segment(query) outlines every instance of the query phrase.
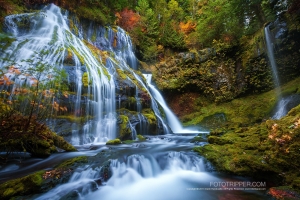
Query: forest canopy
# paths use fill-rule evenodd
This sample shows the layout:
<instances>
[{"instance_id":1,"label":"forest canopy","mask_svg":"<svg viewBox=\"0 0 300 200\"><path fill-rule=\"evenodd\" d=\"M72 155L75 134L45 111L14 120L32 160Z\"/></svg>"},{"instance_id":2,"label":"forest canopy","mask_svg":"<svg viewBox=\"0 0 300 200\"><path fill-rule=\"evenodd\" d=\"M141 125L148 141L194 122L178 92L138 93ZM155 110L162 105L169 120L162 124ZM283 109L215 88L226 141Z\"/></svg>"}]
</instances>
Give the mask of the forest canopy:
<instances>
[{"instance_id":1,"label":"forest canopy","mask_svg":"<svg viewBox=\"0 0 300 200\"><path fill-rule=\"evenodd\" d=\"M1 16L5 14L11 14L20 10L20 6L25 6L31 9L47 3L54 3L73 12L82 17L93 20L103 25L118 25L125 29L130 35L137 49L136 53L139 58L145 61L155 61L169 52L167 50L177 51L199 49L212 46L213 41L217 41L232 46L237 45L241 37L245 35L252 35L268 22L274 20L278 14L277 10L292 10L300 4L295 0L288 1L284 0L271 1L267 0L232 0L228 1L220 0L121 0L114 1L106 0L74 0L77 2L65 0L61 1L57 0L27 0L23 1L15 0L0 0Z\"/></svg>"}]
</instances>

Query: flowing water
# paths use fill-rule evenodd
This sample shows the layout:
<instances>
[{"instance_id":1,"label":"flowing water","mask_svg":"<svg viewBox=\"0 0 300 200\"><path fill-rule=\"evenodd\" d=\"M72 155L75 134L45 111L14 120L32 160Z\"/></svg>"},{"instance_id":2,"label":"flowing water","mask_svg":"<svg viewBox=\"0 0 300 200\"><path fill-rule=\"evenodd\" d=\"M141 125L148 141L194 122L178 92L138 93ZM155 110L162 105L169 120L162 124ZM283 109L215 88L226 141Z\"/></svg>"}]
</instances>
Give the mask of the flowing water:
<instances>
[{"instance_id":1,"label":"flowing water","mask_svg":"<svg viewBox=\"0 0 300 200\"><path fill-rule=\"evenodd\" d=\"M47 81L48 76L55 70L66 71L68 84L71 90L67 101L56 98L53 99L53 104L68 108L67 115L73 116L79 118L81 122L75 122L70 124L71 130L70 142L74 145L79 145L93 143L103 143L118 136L117 123L119 113L116 111L122 107L116 108L116 92L121 74L126 77L124 81L132 85L136 85L136 118L139 120L138 125L128 122L134 140L137 131L144 131L143 134L147 134L149 124L147 119L142 113L142 105L139 95L142 91L146 91L151 99L151 107L157 119L158 130L162 130L159 134L166 134L170 133L169 127L164 120L156 102L152 97L143 79L134 72L137 67L137 60L133 52L133 47L130 38L123 29L116 27L103 27L91 23L87 27L72 18L67 11L62 12L60 8L51 3L39 12L16 15L12 15L5 18L5 23L6 31L15 40L4 49L4 54L0 55L0 67L4 67L13 65L18 68L21 74L17 74L9 71L4 75L15 83L13 87L22 87L24 83L30 84L31 80L40 81ZM35 71L28 75L28 70L41 64L49 66L41 72L42 79L36 80ZM59 126L56 119L49 120L49 124L54 127ZM10 90L6 85L0 86L1 90ZM100 51L99 55L95 55L95 51ZM54 110L53 113L57 113L61 110ZM95 47L90 48L91 44Z\"/></svg>"},{"instance_id":2,"label":"flowing water","mask_svg":"<svg viewBox=\"0 0 300 200\"><path fill-rule=\"evenodd\" d=\"M134 71L137 67L137 61L133 53L133 49L130 38L121 28L99 27L91 23L86 27L72 20L78 29L70 28L69 14L60 10L57 6L50 4L37 13L32 13L8 16L5 20L6 31L14 38L12 44L6 47L4 53L0 57L0 67L8 66L12 63L25 73L33 65L39 65L42 56L42 62L59 70L66 70L68 75L67 80L73 91L69 98L71 102L68 112L74 116L83 118L83 124L72 123L71 143L77 147L80 152L68 153L64 152L55 154L46 159L25 159L28 155L23 154L0 169L0 178L1 182L40 170L50 170L66 159L82 155L88 156L89 162L81 165L74 169L72 175L68 180L43 194L33 194L23 198L28 199L101 199L105 200L130 199L160 200L203 199L265 199L264 190L253 190L242 187L234 188L230 186L216 185L216 183L239 183L251 180L245 178L228 176L224 174L214 172L213 167L191 149L196 145L190 141L201 131L183 128L179 121L169 108L160 93L151 83L151 75L146 75L147 82ZM138 91L142 90L149 95L151 107L164 135L148 136L146 141L114 146L107 146L102 143L117 136L118 109L121 108L120 97L116 96L116 91L119 86L117 78L122 73L127 74L124 82L135 83L136 119L139 125L129 121L128 126L131 130L133 140L137 133L150 134L148 129L149 123L146 117L142 113L142 100ZM16 84L32 84L33 74L25 76L16 74L8 71L5 75ZM105 55L97 55L88 47L91 43ZM52 69L41 76L46 80ZM160 110L160 106L165 111L166 120ZM70 62L66 62L66 57L72 58ZM1 86L1 90L7 90L6 86ZM45 52L41 56L38 52ZM172 132L181 134L168 134ZM56 121L51 122L55 126Z\"/></svg>"},{"instance_id":3,"label":"flowing water","mask_svg":"<svg viewBox=\"0 0 300 200\"><path fill-rule=\"evenodd\" d=\"M34 163L29 163L23 168L28 170L33 167L36 170L43 169L46 165L49 169L64 157L71 157L77 155L86 155L90 157L90 162L83 164L73 171L72 175L67 182L59 185L44 194L35 194L25 197L25 199L53 200L58 199L115 200L119 199L148 200L178 200L187 199L192 200L205 199L210 200L221 199L267 199L265 192L266 187L252 188L240 186L222 186L217 184L244 183L254 181L249 179L241 177L235 177L220 173L214 172L213 167L201 157L191 150L196 144L190 142L196 134L169 134L171 135L146 136L146 141L114 146L98 145L93 147L94 150L87 146L82 146L80 152L67 154L63 153L54 155L46 160L35 160ZM11 167L0 171L0 176L7 174L19 174L25 173L22 169L17 167L21 163L11 163ZM203 145L203 142L196 145ZM254 180L257 182L262 180Z\"/></svg>"},{"instance_id":4,"label":"flowing water","mask_svg":"<svg viewBox=\"0 0 300 200\"><path fill-rule=\"evenodd\" d=\"M208 133L202 131L190 129L191 128L183 128L179 120L176 116L170 109L166 103L164 99L160 93L156 88L151 82L152 76L152 74L144 74L144 76L145 76L150 89L151 93L153 96L159 103L162 107L165 113L167 120L168 124L174 133Z\"/></svg>"},{"instance_id":5,"label":"flowing water","mask_svg":"<svg viewBox=\"0 0 300 200\"><path fill-rule=\"evenodd\" d=\"M280 82L278 74L277 66L274 53L274 44L272 40L273 36L270 30L270 25L265 26L265 34L267 49L268 57L271 65L273 76L274 83L278 101L273 112L272 118L275 119L279 119L283 117L287 114L289 110L296 106L300 103L298 95L292 95L284 97L282 96L280 86Z\"/></svg>"},{"instance_id":6,"label":"flowing water","mask_svg":"<svg viewBox=\"0 0 300 200\"><path fill-rule=\"evenodd\" d=\"M280 83L278 75L277 66L274 54L274 44L272 41L272 36L270 30L270 25L267 25L265 28L265 36L267 48L267 52L268 56L271 66L273 77L274 83L278 101L278 105L277 103L275 114L271 117L274 119L279 119L287 114L285 104L287 104L287 102L284 98L283 100L280 87Z\"/></svg>"}]
</instances>

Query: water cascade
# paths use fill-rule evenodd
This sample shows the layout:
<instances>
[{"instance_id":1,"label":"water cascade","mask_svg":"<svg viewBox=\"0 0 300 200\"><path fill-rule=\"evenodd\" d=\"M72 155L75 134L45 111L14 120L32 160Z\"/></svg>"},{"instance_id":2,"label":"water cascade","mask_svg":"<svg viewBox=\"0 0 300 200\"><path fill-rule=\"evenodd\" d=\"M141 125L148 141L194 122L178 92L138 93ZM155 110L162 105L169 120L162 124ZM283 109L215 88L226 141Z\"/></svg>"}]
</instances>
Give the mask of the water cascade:
<instances>
[{"instance_id":1,"label":"water cascade","mask_svg":"<svg viewBox=\"0 0 300 200\"><path fill-rule=\"evenodd\" d=\"M145 77L149 86L151 93L153 96L159 103L162 107L166 115L167 120L168 124L174 133L207 133L202 131L187 129L189 128L183 128L180 122L173 112L170 109L167 105L164 99L160 93L156 88L151 82L152 76L151 74L144 74Z\"/></svg>"},{"instance_id":2,"label":"water cascade","mask_svg":"<svg viewBox=\"0 0 300 200\"><path fill-rule=\"evenodd\" d=\"M55 118L47 120L51 127L58 127L67 121L58 120L67 116L72 119L78 119L67 123L64 129L71 129L68 134L69 140L73 145L78 145L90 143L102 143L118 137L118 117L120 113L117 109L122 109L120 96L116 95L117 88L130 86L136 90L132 97L136 99L136 118L139 123L128 122L127 126L131 130L133 139L137 133L148 134L149 124L147 118L143 114L143 110L141 94L149 95L151 103L150 107L157 120L158 132L153 134L169 134L169 129L161 115L156 102L152 97L143 79L133 71L137 68L137 60L133 52L133 47L130 38L123 29L116 27L102 27L91 22L87 25L80 22L66 11L62 13L61 9L52 3L36 13L29 13L9 16L5 18L5 24L6 32L11 35L13 42L5 47L4 52L0 57L0 66L4 68L13 64L19 70L20 74L8 71L4 75L15 83L14 87L22 87L22 84L32 84L36 81L34 72L28 75L28 71L34 66L42 65L49 66L42 74L43 80L47 81L48 76L54 71L65 71L67 75L68 94L53 98L53 104L58 107L51 111ZM0 85L1 89L9 90L10 86ZM118 105L116 109L117 100Z\"/></svg>"},{"instance_id":3,"label":"water cascade","mask_svg":"<svg viewBox=\"0 0 300 200\"><path fill-rule=\"evenodd\" d=\"M140 91L143 90L150 96L151 103L151 107L158 121L158 130L163 130L159 133L169 134L170 132L168 127L164 121L158 108L156 101L152 98L151 94L143 80L140 76L135 73L134 69L137 69L137 60L133 52L133 46L130 38L122 28L118 27L114 28L110 28L107 30L102 27L96 27L92 24L87 27L82 27L82 24L79 23L75 26L78 27L78 36L89 41L92 45L103 51L112 52L114 56L113 59L106 58L106 66L110 74L116 75L116 72L120 72L127 74L126 81L136 84L135 86L135 94L137 117L135 117L139 120L138 124L139 134L148 134L149 124L146 117L142 113L142 105L140 96ZM136 125L130 122L129 127L132 131L133 135L138 131ZM118 109L122 108L121 107L120 103L121 101L119 96L119 102ZM107 35L107 39L103 36ZM118 67L119 71L115 69ZM82 30L86 30L85 32Z\"/></svg>"},{"instance_id":4,"label":"water cascade","mask_svg":"<svg viewBox=\"0 0 300 200\"><path fill-rule=\"evenodd\" d=\"M276 92L277 98L279 101L278 105L276 107L276 111L272 118L275 119L279 119L285 115L287 114L284 104L286 104L285 100L283 99L281 94L280 83L278 75L277 66L274 54L274 44L272 41L272 36L270 30L270 25L267 25L265 28L265 36L267 48L267 52L269 60L271 65Z\"/></svg>"},{"instance_id":5,"label":"water cascade","mask_svg":"<svg viewBox=\"0 0 300 200\"><path fill-rule=\"evenodd\" d=\"M76 191L76 195L84 199L98 199L96 198L107 199L161 199L161 197L154 198L152 192L154 192L161 196L160 192L168 186L174 191L174 187L180 190L182 194L175 192L173 194L168 192L168 197L164 199L174 199L178 198L177 194L181 197L190 195L183 192L187 189L186 188L199 183L203 185L205 179L210 178L213 180L218 181L219 179L205 173L205 167L202 159L194 155L178 152L170 152L152 155L148 154L144 155L135 154L128 156L125 160L121 159L116 159L110 160L109 167L97 167L93 168L88 166L86 169L79 169L73 174L68 183L65 184L51 190L37 199L43 200L48 199L60 199L73 191ZM111 176L104 186L97 190L100 185L97 184L97 180L99 180L104 170ZM151 184L151 188L146 186ZM177 175L173 176L175 171ZM173 181L179 181L176 183ZM139 194L136 194L137 190ZM189 194L193 196L195 194Z\"/></svg>"}]
</instances>

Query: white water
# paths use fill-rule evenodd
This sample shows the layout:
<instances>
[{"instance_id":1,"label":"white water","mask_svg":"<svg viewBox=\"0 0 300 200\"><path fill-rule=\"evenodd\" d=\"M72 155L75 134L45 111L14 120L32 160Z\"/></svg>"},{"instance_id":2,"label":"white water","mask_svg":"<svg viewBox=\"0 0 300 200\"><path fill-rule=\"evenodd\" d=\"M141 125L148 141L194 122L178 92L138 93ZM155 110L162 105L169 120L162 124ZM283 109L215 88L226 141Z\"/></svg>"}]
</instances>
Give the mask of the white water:
<instances>
[{"instance_id":1,"label":"white water","mask_svg":"<svg viewBox=\"0 0 300 200\"><path fill-rule=\"evenodd\" d=\"M4 54L0 55L0 67L10 66L13 61L15 66L19 68L22 73L18 75L10 72L6 73L9 78L19 84L30 83L32 77L22 75L32 66L37 65L40 60L52 67L56 68L60 70L67 69L69 84L74 84L74 93L72 99L74 105L69 108L68 112L77 117L81 117L85 124L74 122L71 126L72 135L71 140L72 145L78 145L94 143L102 143L117 137L117 122L115 86L116 73L116 69L120 69L130 74L137 80L141 87L148 91L147 87L143 81L134 71L137 67L137 60L133 52L133 47L130 38L123 29L118 27L113 30L111 27L105 28L91 24L88 29L84 28L80 23L74 25L79 29L76 34L69 29L68 12L62 13L60 8L50 3L39 14L34 13L6 16L5 23L7 28L7 32L13 36L16 40L6 49ZM158 130L162 130L164 134L169 134L169 129L162 118L157 104L150 94L151 98L151 105L158 122ZM142 105L136 92L137 106L137 117L139 120L139 131L146 131L142 134L147 134L148 125L148 121L142 114ZM108 52L106 57L95 56L83 41L83 38L101 50ZM67 54L71 55L73 61L72 66L66 66L64 62ZM89 86L83 89L83 75L85 71L87 73ZM26 29L19 27L19 22L25 19L29 23ZM137 132L135 125L129 123L134 139ZM46 52L41 58L38 53L42 51ZM54 98L53 102L60 104L59 99ZM50 72L46 72L44 76L45 81ZM31 59L34 61L29 64L25 59ZM133 83L130 77L126 78ZM10 59L5 61L4 57ZM51 124L55 125L56 120ZM137 85L137 91L140 90Z\"/></svg>"},{"instance_id":2,"label":"white water","mask_svg":"<svg viewBox=\"0 0 300 200\"><path fill-rule=\"evenodd\" d=\"M274 45L271 39L271 34L270 30L269 25L265 27L265 34L267 49L268 56L271 66L273 75L274 83L276 88L280 86L280 83L278 75L277 66L275 59L274 52ZM278 92L280 96L281 91L279 90Z\"/></svg>"},{"instance_id":3,"label":"white water","mask_svg":"<svg viewBox=\"0 0 300 200\"><path fill-rule=\"evenodd\" d=\"M148 136L148 140L144 142L138 142L131 145L126 145L116 146L110 150L106 149L105 151L101 148L98 152L105 152L102 156L92 160L99 161L95 164L90 162L86 165L74 170L74 171L68 182L57 186L46 193L39 196L35 196L34 199L43 200L73 199L92 200L116 200L120 199L127 200L181 200L185 199L192 200L205 199L209 200L220 199L262 199L266 198L256 191L229 191L224 188L211 186L211 183L218 182L232 182L245 181L245 179L225 176L220 173L212 173L207 171L207 168L211 169L205 161L195 153L190 151L192 147L190 141L195 136L185 136L170 134L171 135ZM101 160L107 153L113 157L107 162ZM117 158L112 156L117 154Z\"/></svg>"},{"instance_id":4,"label":"white water","mask_svg":"<svg viewBox=\"0 0 300 200\"><path fill-rule=\"evenodd\" d=\"M172 129L173 133L208 133L204 131L202 131L194 130L186 128L183 128L180 122L173 112L170 109L167 105L164 99L160 93L156 88L151 82L152 76L152 74L144 74L145 77L149 86L151 93L153 96L159 103L162 107L166 115L167 121L170 128Z\"/></svg>"},{"instance_id":5,"label":"white water","mask_svg":"<svg viewBox=\"0 0 300 200\"><path fill-rule=\"evenodd\" d=\"M115 127L116 127L115 104L115 86L113 81L104 74L105 66L94 57L92 53L80 39L71 32L67 23L67 13L62 14L60 8L52 4L50 4L42 10L41 14L30 14L14 15L6 17L5 22L10 33L17 39L5 52L0 58L8 57L13 60L22 71L25 71L31 66L23 60L26 59L34 59L32 65L37 65L40 58L37 58L36 52L47 51L43 58L43 62L62 70L64 66L63 62L67 49L73 57L76 76L76 92L74 112L75 116L80 116L84 118L90 115L95 117L93 120L89 120L84 126L88 134L79 136L78 131L78 126L75 124L72 125L73 131L72 143L76 145L88 142L100 142L115 138L116 134ZM82 68L86 69L90 84L87 90L87 96L93 97L87 100L86 107L82 109ZM23 18L27 18L31 25L25 31L18 27L17 22ZM9 65L9 62L2 61L1 66ZM86 110L87 114L81 114L81 110Z\"/></svg>"},{"instance_id":6,"label":"white water","mask_svg":"<svg viewBox=\"0 0 300 200\"><path fill-rule=\"evenodd\" d=\"M287 114L287 112L285 108L286 101L282 99L281 91L280 87L280 83L278 75L277 66L276 61L274 55L274 45L271 39L271 34L269 26L271 25L269 25L265 27L265 35L267 48L267 52L268 56L271 66L273 77L277 98L279 101L278 105L277 106L277 110L273 116L271 117L274 119L279 119Z\"/></svg>"},{"instance_id":7,"label":"white water","mask_svg":"<svg viewBox=\"0 0 300 200\"><path fill-rule=\"evenodd\" d=\"M134 199L138 200L143 199L181 199L185 197L196 197L193 193L188 194L186 189L196 185L199 186L207 184L207 180L216 181L221 181L217 178L204 172L205 168L202 159L194 155L178 152L170 152L151 155L150 154L144 155L133 154L124 159L114 159L110 161L110 170L112 174L111 178L101 187L95 183L95 180L99 179L101 175L101 168L92 168L86 165L86 169L79 169L73 174L68 183L64 184L53 189L36 199L43 200L49 199L53 200L58 199L75 190L80 199L101 199L105 200L122 199Z\"/></svg>"},{"instance_id":8,"label":"white water","mask_svg":"<svg viewBox=\"0 0 300 200\"><path fill-rule=\"evenodd\" d=\"M299 105L300 101L300 97L297 95L290 95L292 96L282 97L276 105L275 112L272 118L275 119L279 119L286 115L292 108L298 105Z\"/></svg>"}]
</instances>

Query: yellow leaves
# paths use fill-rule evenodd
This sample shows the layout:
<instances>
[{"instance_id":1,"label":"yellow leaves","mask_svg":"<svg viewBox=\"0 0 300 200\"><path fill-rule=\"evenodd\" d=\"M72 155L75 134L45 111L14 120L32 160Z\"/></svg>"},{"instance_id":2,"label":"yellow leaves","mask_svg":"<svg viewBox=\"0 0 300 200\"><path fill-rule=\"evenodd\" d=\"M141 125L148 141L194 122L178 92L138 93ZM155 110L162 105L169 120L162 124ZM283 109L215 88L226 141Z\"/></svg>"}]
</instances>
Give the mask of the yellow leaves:
<instances>
[{"instance_id":1,"label":"yellow leaves","mask_svg":"<svg viewBox=\"0 0 300 200\"><path fill-rule=\"evenodd\" d=\"M68 98L68 94L69 96L68 92L63 92L63 96L66 98Z\"/></svg>"},{"instance_id":2,"label":"yellow leaves","mask_svg":"<svg viewBox=\"0 0 300 200\"><path fill-rule=\"evenodd\" d=\"M59 105L55 100L53 104L54 105L52 105L54 109L54 110L59 111Z\"/></svg>"},{"instance_id":3,"label":"yellow leaves","mask_svg":"<svg viewBox=\"0 0 300 200\"><path fill-rule=\"evenodd\" d=\"M187 23L180 22L179 27L181 32L182 32L187 35L188 34L194 31L195 31L196 25L195 23L189 20L188 21Z\"/></svg>"},{"instance_id":4,"label":"yellow leaves","mask_svg":"<svg viewBox=\"0 0 300 200\"><path fill-rule=\"evenodd\" d=\"M285 133L282 137L283 140L289 141L293 138L292 137L286 134Z\"/></svg>"},{"instance_id":5,"label":"yellow leaves","mask_svg":"<svg viewBox=\"0 0 300 200\"><path fill-rule=\"evenodd\" d=\"M296 119L296 121L294 123L294 128L299 128L300 124L300 118Z\"/></svg>"},{"instance_id":6,"label":"yellow leaves","mask_svg":"<svg viewBox=\"0 0 300 200\"><path fill-rule=\"evenodd\" d=\"M276 124L273 124L271 130L272 128L272 132L276 132L278 129L278 124L274 123Z\"/></svg>"},{"instance_id":7,"label":"yellow leaves","mask_svg":"<svg viewBox=\"0 0 300 200\"><path fill-rule=\"evenodd\" d=\"M282 146L283 145L290 142L292 140L292 136L289 134L292 132L287 133L283 133L283 132L280 128L278 124L274 123L271 128L271 132L268 136L268 139L275 141L276 143ZM288 153L288 150L285 151Z\"/></svg>"},{"instance_id":8,"label":"yellow leaves","mask_svg":"<svg viewBox=\"0 0 300 200\"><path fill-rule=\"evenodd\" d=\"M13 73L17 75L21 74L21 72L18 67L12 66L10 66L8 70L9 73Z\"/></svg>"}]
</instances>

